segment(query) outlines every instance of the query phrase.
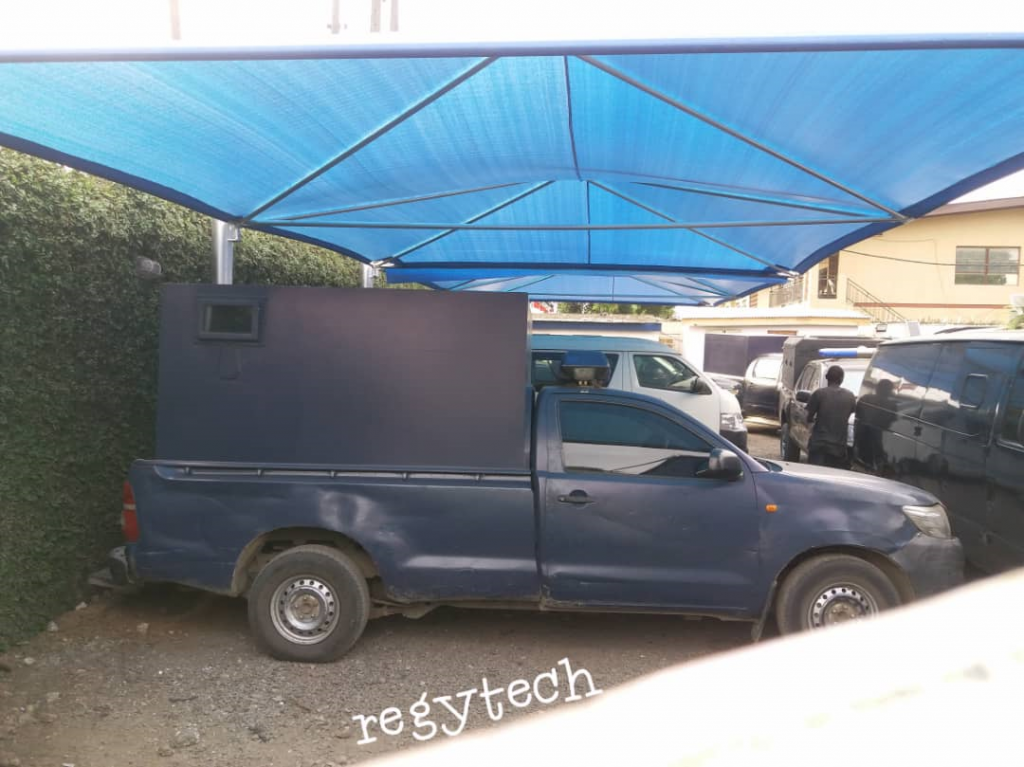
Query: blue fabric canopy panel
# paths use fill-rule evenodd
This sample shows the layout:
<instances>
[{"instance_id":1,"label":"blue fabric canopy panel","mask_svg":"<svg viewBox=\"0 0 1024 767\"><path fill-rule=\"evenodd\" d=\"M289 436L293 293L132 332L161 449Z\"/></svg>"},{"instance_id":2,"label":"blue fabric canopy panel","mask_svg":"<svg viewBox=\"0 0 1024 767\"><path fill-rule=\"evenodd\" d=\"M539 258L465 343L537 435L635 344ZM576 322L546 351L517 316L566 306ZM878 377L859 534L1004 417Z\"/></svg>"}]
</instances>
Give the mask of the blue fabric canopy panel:
<instances>
[{"instance_id":1,"label":"blue fabric canopy panel","mask_svg":"<svg viewBox=\"0 0 1024 767\"><path fill-rule=\"evenodd\" d=\"M879 233L1024 166L1024 36L907 38L741 41L699 41L287 49L0 53L0 143L140 188L236 224L305 240L387 268L390 281L416 281L446 289L525 291L538 298L710 305L782 281L852 242Z\"/></svg>"}]
</instances>

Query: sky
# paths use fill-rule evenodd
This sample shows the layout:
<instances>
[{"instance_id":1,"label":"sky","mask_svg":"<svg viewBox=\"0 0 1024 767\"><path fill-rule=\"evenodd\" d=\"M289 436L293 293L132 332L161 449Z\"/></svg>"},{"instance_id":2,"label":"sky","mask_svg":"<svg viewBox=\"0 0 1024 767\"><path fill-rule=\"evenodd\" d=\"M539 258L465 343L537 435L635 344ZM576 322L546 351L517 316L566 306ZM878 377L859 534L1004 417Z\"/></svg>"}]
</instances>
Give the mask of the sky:
<instances>
[{"instance_id":1,"label":"sky","mask_svg":"<svg viewBox=\"0 0 1024 767\"><path fill-rule=\"evenodd\" d=\"M378 43L653 38L787 37L898 34L1024 33L1024 3L1007 0L973 0L969 3L922 2L918 0L860 0L844 3L815 0L595 0L379 0L381 33L370 33L372 0L0 0L0 49L100 48L165 46L324 45L366 42ZM966 195L963 201L1024 195L1024 171ZM172 38L172 10L176 6L180 38ZM339 33L331 31L334 5L338 4ZM390 30L393 14L397 12L397 33Z\"/></svg>"}]
</instances>

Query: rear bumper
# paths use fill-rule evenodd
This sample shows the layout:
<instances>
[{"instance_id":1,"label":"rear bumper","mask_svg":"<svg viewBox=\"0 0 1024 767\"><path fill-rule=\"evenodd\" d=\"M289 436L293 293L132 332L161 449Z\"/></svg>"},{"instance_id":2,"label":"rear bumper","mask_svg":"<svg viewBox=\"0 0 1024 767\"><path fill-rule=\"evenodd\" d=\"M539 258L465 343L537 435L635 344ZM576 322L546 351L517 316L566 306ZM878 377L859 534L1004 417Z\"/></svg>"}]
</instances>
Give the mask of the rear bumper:
<instances>
[{"instance_id":1,"label":"rear bumper","mask_svg":"<svg viewBox=\"0 0 1024 767\"><path fill-rule=\"evenodd\" d=\"M939 593L963 584L965 560L962 545L957 538L941 539L919 534L892 557L908 576L916 596L920 598Z\"/></svg>"},{"instance_id":2,"label":"rear bumper","mask_svg":"<svg viewBox=\"0 0 1024 767\"><path fill-rule=\"evenodd\" d=\"M747 451L748 441L748 431L745 429L735 431L731 430L721 430L720 435L735 445L741 450L745 452Z\"/></svg>"}]
</instances>

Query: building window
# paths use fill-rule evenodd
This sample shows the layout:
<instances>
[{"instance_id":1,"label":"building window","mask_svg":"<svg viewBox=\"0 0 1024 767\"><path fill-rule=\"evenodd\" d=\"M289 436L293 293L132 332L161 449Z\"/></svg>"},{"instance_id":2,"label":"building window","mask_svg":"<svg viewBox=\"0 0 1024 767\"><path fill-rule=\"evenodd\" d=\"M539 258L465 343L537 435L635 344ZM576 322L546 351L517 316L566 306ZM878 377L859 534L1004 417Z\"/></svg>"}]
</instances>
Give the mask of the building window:
<instances>
[{"instance_id":1,"label":"building window","mask_svg":"<svg viewBox=\"0 0 1024 767\"><path fill-rule=\"evenodd\" d=\"M1020 249L1013 247L956 247L955 284L988 285L1018 285L1019 275Z\"/></svg>"},{"instance_id":2,"label":"building window","mask_svg":"<svg viewBox=\"0 0 1024 767\"><path fill-rule=\"evenodd\" d=\"M758 305L758 296L755 292L748 297L748 307L752 308L756 308Z\"/></svg>"},{"instance_id":3,"label":"building window","mask_svg":"<svg viewBox=\"0 0 1024 767\"><path fill-rule=\"evenodd\" d=\"M832 255L819 265L818 276L818 297L825 299L835 299L837 295L838 272L839 260L839 253Z\"/></svg>"}]
</instances>

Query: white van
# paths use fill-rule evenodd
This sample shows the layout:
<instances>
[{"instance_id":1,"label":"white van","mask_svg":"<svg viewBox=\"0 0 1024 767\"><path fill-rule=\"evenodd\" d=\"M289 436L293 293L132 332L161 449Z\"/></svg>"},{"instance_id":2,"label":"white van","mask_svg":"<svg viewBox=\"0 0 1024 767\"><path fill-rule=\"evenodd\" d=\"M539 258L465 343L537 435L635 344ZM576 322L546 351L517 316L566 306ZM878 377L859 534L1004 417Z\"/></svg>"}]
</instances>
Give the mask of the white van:
<instances>
[{"instance_id":1,"label":"white van","mask_svg":"<svg viewBox=\"0 0 1024 767\"><path fill-rule=\"evenodd\" d=\"M748 435L739 404L734 395L722 389L707 375L667 346L651 341L626 337L534 334L531 339L533 384L537 387L557 383L553 363L560 362L565 352L571 350L595 350L605 353L611 367L610 388L640 393L660 399L693 417L746 451Z\"/></svg>"}]
</instances>

